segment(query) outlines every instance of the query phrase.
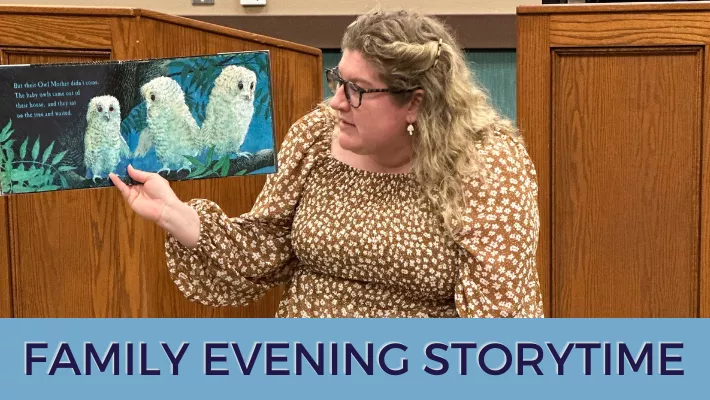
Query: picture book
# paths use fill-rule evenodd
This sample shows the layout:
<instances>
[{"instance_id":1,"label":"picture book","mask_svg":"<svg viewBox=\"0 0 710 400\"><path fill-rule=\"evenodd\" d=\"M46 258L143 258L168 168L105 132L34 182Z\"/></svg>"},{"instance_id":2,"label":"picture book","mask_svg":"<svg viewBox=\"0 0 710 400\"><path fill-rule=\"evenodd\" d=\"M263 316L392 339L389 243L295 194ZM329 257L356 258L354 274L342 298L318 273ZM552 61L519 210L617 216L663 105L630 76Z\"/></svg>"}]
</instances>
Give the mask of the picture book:
<instances>
[{"instance_id":1,"label":"picture book","mask_svg":"<svg viewBox=\"0 0 710 400\"><path fill-rule=\"evenodd\" d=\"M114 172L126 183L133 182L127 175L127 166L159 174L170 181L273 173L277 169L272 105L270 60L268 51L251 51L189 57L91 63L11 65L0 67L0 185L3 195L111 186L108 174Z\"/></svg>"}]
</instances>

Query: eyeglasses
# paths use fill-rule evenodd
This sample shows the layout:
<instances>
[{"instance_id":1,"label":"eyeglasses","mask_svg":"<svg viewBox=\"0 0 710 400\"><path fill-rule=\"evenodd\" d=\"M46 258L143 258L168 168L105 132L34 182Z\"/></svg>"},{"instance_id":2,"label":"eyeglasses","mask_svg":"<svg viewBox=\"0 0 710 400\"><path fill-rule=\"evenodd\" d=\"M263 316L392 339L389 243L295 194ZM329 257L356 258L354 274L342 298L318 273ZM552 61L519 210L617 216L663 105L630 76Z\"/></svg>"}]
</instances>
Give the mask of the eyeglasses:
<instances>
[{"instance_id":1,"label":"eyeglasses","mask_svg":"<svg viewBox=\"0 0 710 400\"><path fill-rule=\"evenodd\" d=\"M389 88L369 89L363 89L356 84L350 81L344 80L339 74L337 67L336 68L326 69L326 77L330 90L335 94L340 86L344 86L344 93L347 100L353 108L357 108L361 105L362 99L362 95L366 93L377 93L388 92L393 94L411 92L420 88L418 87L407 89L398 89L394 90Z\"/></svg>"}]
</instances>

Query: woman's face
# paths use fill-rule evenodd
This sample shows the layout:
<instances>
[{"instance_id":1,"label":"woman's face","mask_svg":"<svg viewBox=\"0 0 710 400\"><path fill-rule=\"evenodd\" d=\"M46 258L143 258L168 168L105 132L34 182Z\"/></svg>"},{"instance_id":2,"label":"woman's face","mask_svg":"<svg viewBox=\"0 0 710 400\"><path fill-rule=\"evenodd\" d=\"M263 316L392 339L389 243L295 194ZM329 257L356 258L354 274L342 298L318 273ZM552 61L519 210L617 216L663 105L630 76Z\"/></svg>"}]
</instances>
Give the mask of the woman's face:
<instances>
[{"instance_id":1,"label":"woman's face","mask_svg":"<svg viewBox=\"0 0 710 400\"><path fill-rule=\"evenodd\" d=\"M411 145L411 138L407 130L408 124L416 121L416 112L412 101L402 104L397 103L392 95L386 92L376 93L363 93L359 107L355 108L352 104L356 105L359 100L359 94L353 90L349 91L350 101L345 97L345 85L341 85L337 90L329 105L339 113L339 143L341 148L362 155L385 155L389 151ZM356 51L345 50L338 66L338 73L343 80L349 81L364 89L377 89L386 88L372 64Z\"/></svg>"}]
</instances>

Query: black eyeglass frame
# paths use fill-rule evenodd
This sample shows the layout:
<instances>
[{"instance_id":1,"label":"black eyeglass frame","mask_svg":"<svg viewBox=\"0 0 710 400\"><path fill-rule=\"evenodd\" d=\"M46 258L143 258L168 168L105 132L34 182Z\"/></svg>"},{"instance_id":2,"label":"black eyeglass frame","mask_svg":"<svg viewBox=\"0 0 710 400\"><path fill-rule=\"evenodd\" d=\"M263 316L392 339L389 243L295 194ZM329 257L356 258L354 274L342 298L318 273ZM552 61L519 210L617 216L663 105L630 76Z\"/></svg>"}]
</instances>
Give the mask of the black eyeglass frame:
<instances>
[{"instance_id":1,"label":"black eyeglass frame","mask_svg":"<svg viewBox=\"0 0 710 400\"><path fill-rule=\"evenodd\" d=\"M381 93L386 92L394 94L406 93L421 89L421 87L415 87L407 89L376 88L372 89L365 89L350 81L343 79L340 75L337 67L326 69L326 79L333 94L336 92L339 86L351 85L355 89L359 96L357 106L353 105L353 102L347 86L344 87L344 93L351 107L358 108L362 105L362 95L368 93ZM338 86L332 87L336 82Z\"/></svg>"}]
</instances>

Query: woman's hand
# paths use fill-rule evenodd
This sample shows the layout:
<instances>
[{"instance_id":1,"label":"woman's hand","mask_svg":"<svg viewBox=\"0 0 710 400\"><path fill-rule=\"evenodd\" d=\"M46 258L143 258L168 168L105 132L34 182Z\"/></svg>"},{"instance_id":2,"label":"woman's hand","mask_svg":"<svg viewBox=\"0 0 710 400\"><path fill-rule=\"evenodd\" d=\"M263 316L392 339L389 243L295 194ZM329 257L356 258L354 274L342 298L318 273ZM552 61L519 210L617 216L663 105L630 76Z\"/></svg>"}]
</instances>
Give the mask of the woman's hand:
<instances>
[{"instance_id":1,"label":"woman's hand","mask_svg":"<svg viewBox=\"0 0 710 400\"><path fill-rule=\"evenodd\" d=\"M130 177L141 184L128 186L123 182L114 173L110 174L110 179L119 190L132 209L140 216L164 227L167 208L179 202L181 202L171 188L168 181L158 174L144 171L138 170L129 165L128 168L128 173Z\"/></svg>"},{"instance_id":2,"label":"woman's hand","mask_svg":"<svg viewBox=\"0 0 710 400\"><path fill-rule=\"evenodd\" d=\"M129 165L128 170L129 176L140 184L130 186L121 181L117 175L109 174L111 180L121 193L132 209L140 216L155 223L172 234L178 241L188 248L196 247L200 231L200 217L194 209L181 201L171 188L168 181L156 173L151 173L144 171L138 170Z\"/></svg>"}]
</instances>

